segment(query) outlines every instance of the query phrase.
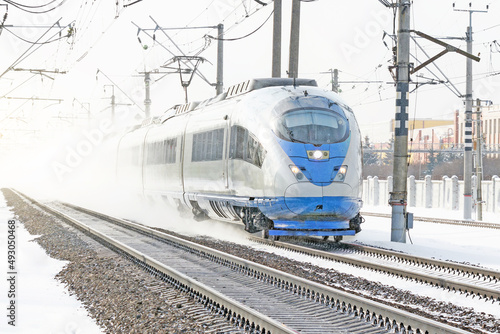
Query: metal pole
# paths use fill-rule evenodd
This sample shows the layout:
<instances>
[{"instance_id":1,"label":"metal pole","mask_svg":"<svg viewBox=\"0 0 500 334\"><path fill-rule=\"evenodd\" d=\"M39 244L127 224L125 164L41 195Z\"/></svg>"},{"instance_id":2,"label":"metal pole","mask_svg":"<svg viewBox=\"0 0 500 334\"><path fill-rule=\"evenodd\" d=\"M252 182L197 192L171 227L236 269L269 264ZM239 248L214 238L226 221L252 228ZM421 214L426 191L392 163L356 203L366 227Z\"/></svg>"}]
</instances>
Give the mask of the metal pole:
<instances>
[{"instance_id":1,"label":"metal pole","mask_svg":"<svg viewBox=\"0 0 500 334\"><path fill-rule=\"evenodd\" d=\"M274 0L274 11L273 38L273 42L272 65L272 77L277 77L277 78L281 77L281 48L282 40L281 42L282 32L282 0Z\"/></svg>"},{"instance_id":2,"label":"metal pole","mask_svg":"<svg viewBox=\"0 0 500 334\"><path fill-rule=\"evenodd\" d=\"M472 108L473 96L472 81L473 77L472 68L472 59L467 56L466 65L466 84L465 107L464 148L465 146L464 155L464 211L463 215L464 219L471 219L472 205L472 185L471 181L472 173L472 148ZM473 40L472 25L472 15L474 12L487 13L488 7L487 5L485 10L476 10L470 9L473 3L469 3L469 9L453 9L456 11L469 12L469 25L466 33L467 49L467 53L472 54L472 44Z\"/></svg>"},{"instance_id":3,"label":"metal pole","mask_svg":"<svg viewBox=\"0 0 500 334\"><path fill-rule=\"evenodd\" d=\"M339 85L338 80L338 69L334 69L333 71L333 75L332 90L333 91L336 93L338 93L338 89Z\"/></svg>"},{"instance_id":4,"label":"metal pole","mask_svg":"<svg viewBox=\"0 0 500 334\"><path fill-rule=\"evenodd\" d=\"M395 128L394 156L393 175L393 190L390 194L390 204L392 208L391 241L405 243L406 241L406 213L407 203L408 137L408 119L409 93L409 74L410 68L409 64L410 46L410 0L399 0L398 15L399 20L397 42L397 66L396 89L397 96L396 101Z\"/></svg>"},{"instance_id":5,"label":"metal pole","mask_svg":"<svg viewBox=\"0 0 500 334\"><path fill-rule=\"evenodd\" d=\"M476 149L477 154L476 159L476 164L477 186L477 220L482 221L482 161L482 136L481 117L482 119L481 110L481 100L477 98L477 111L476 116L477 114L476 134L477 138Z\"/></svg>"},{"instance_id":6,"label":"metal pole","mask_svg":"<svg viewBox=\"0 0 500 334\"><path fill-rule=\"evenodd\" d=\"M145 88L146 94L144 103L145 105L145 117L148 118L150 117L150 109L151 105L150 92L150 83L151 81L150 76L150 72L145 72L145 80L144 78L145 84Z\"/></svg>"},{"instance_id":7,"label":"metal pole","mask_svg":"<svg viewBox=\"0 0 500 334\"><path fill-rule=\"evenodd\" d=\"M466 82L465 119L464 140L465 144L464 161L464 219L471 219L472 205L472 184L471 180L472 174L472 102L472 59L467 57L466 64ZM467 45L467 52L472 54L472 11L469 12L470 18L470 23L467 29L466 37Z\"/></svg>"},{"instance_id":8,"label":"metal pole","mask_svg":"<svg viewBox=\"0 0 500 334\"><path fill-rule=\"evenodd\" d=\"M217 59L217 68L216 89L216 94L222 94L223 92L223 45L224 25L222 24L217 25L218 31L218 38ZM187 91L186 94L187 96Z\"/></svg>"},{"instance_id":9,"label":"metal pole","mask_svg":"<svg viewBox=\"0 0 500 334\"><path fill-rule=\"evenodd\" d=\"M294 78L298 77L299 48L300 26L300 0L293 0L292 7L291 33L290 42L289 63L288 78Z\"/></svg>"}]
</instances>

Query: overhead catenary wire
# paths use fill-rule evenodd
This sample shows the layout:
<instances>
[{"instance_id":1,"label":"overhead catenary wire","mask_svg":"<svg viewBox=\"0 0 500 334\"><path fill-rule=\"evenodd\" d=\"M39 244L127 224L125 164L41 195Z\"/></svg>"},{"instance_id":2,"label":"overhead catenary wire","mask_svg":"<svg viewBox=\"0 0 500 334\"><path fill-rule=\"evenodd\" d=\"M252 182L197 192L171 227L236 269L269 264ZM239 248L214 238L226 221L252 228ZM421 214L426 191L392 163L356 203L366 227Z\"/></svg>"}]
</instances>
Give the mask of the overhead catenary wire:
<instances>
[{"instance_id":1,"label":"overhead catenary wire","mask_svg":"<svg viewBox=\"0 0 500 334\"><path fill-rule=\"evenodd\" d=\"M261 29L269 20L273 14L274 12L274 10L273 10L264 22L257 28L253 31L243 36L235 38L220 38L209 35L206 35L206 38L207 37L214 40L231 41L235 41L243 39L248 37L252 35Z\"/></svg>"},{"instance_id":2,"label":"overhead catenary wire","mask_svg":"<svg viewBox=\"0 0 500 334\"><path fill-rule=\"evenodd\" d=\"M136 0L134 1L133 1L130 3L123 5L124 8L131 6L140 2L144 0Z\"/></svg>"},{"instance_id":3,"label":"overhead catenary wire","mask_svg":"<svg viewBox=\"0 0 500 334\"><path fill-rule=\"evenodd\" d=\"M0 76L0 78L2 77L13 68L25 59L34 52L40 48L43 44L33 44L10 65ZM48 29L38 38L36 42L39 42L56 24L57 26L62 18L62 17L58 20ZM28 55L28 52L36 45L38 45L37 48L30 53ZM54 35L50 37L51 39ZM59 33L58 31L56 34Z\"/></svg>"},{"instance_id":4,"label":"overhead catenary wire","mask_svg":"<svg viewBox=\"0 0 500 334\"><path fill-rule=\"evenodd\" d=\"M8 6L5 4L0 4L0 6L5 6L6 8L6 10L3 17L2 21L0 25L0 37L1 35L2 34L5 22L8 16Z\"/></svg>"},{"instance_id":5,"label":"overhead catenary wire","mask_svg":"<svg viewBox=\"0 0 500 334\"><path fill-rule=\"evenodd\" d=\"M0 99L5 98L5 97L19 88L36 76L38 75L36 74L33 75L9 91L2 96L1 95Z\"/></svg>"},{"instance_id":6,"label":"overhead catenary wire","mask_svg":"<svg viewBox=\"0 0 500 334\"><path fill-rule=\"evenodd\" d=\"M140 28L136 23L132 22L133 26L134 25L143 32L149 37L154 40L156 39L153 35L149 34L147 30L143 29ZM210 85L213 84L201 74L199 70L197 70L193 72L203 80ZM158 45L167 51L171 56L175 57L177 55L171 51L171 50L161 43L158 43ZM187 66L192 70L193 70L187 62L183 61L183 64ZM162 28L157 25L157 29L163 31ZM172 41L168 35L164 32L165 35ZM153 17L151 19L154 21Z\"/></svg>"},{"instance_id":7,"label":"overhead catenary wire","mask_svg":"<svg viewBox=\"0 0 500 334\"><path fill-rule=\"evenodd\" d=\"M44 45L59 41L65 38L68 38L72 36L72 32L69 30L67 34L63 36L58 37L51 40L46 41L42 42L35 42L27 40L20 36L15 33L6 27L4 25L3 29L4 29L17 38L22 41L29 44L38 45Z\"/></svg>"},{"instance_id":8,"label":"overhead catenary wire","mask_svg":"<svg viewBox=\"0 0 500 334\"><path fill-rule=\"evenodd\" d=\"M53 0L47 3L40 5L29 5L21 4L21 3L10 0L2 0L8 3L14 5L12 6L17 6L27 8L33 8L31 9L38 8L42 8L52 4L53 3L54 3L58 0Z\"/></svg>"},{"instance_id":9,"label":"overhead catenary wire","mask_svg":"<svg viewBox=\"0 0 500 334\"><path fill-rule=\"evenodd\" d=\"M166 34L166 33L162 28L161 30L162 32L170 41L177 49L183 56L187 56L186 55L179 46L176 45L176 44L170 36ZM195 67L193 69L203 80L209 84L211 84L207 78L198 70L190 60L188 60L190 65ZM157 22L150 16L150 19L159 27Z\"/></svg>"},{"instance_id":10,"label":"overhead catenary wire","mask_svg":"<svg viewBox=\"0 0 500 334\"><path fill-rule=\"evenodd\" d=\"M63 5L67 0L61 0L61 2L48 9L42 9L55 2L56 1L52 1L44 5L33 6L25 5L9 0L2 0L5 2L25 12L33 14L44 14L52 11ZM31 9L37 9L35 8L41 9L40 11L36 11Z\"/></svg>"},{"instance_id":11,"label":"overhead catenary wire","mask_svg":"<svg viewBox=\"0 0 500 334\"><path fill-rule=\"evenodd\" d=\"M26 104L31 100L27 100L11 112L4 117L5 118L0 119L0 123L1 123L8 119L13 115Z\"/></svg>"},{"instance_id":12,"label":"overhead catenary wire","mask_svg":"<svg viewBox=\"0 0 500 334\"><path fill-rule=\"evenodd\" d=\"M99 73L102 73L114 86L118 88L118 90L124 94L130 101L142 111L145 112L145 110L140 106L122 89L108 76L101 70L99 69L97 69L96 77L96 81Z\"/></svg>"},{"instance_id":13,"label":"overhead catenary wire","mask_svg":"<svg viewBox=\"0 0 500 334\"><path fill-rule=\"evenodd\" d=\"M261 7L257 8L252 11L247 11L245 7L245 15L239 20L234 22L230 25L225 27L225 35L234 28L239 25L244 21L248 19L259 11L262 7L266 6L275 0L271 0L266 3L262 1L260 2L265 3ZM228 13L220 22L225 24L229 17L233 15L240 7L244 6L244 2L239 2L241 3ZM191 20L189 24L185 26L187 28L199 17L206 11L208 10L211 5L216 1L214 0L205 8L205 10L200 13L195 19ZM209 32L215 29L215 27L209 30L203 37L196 40L204 39L208 39ZM191 42L192 43L195 41Z\"/></svg>"}]
</instances>

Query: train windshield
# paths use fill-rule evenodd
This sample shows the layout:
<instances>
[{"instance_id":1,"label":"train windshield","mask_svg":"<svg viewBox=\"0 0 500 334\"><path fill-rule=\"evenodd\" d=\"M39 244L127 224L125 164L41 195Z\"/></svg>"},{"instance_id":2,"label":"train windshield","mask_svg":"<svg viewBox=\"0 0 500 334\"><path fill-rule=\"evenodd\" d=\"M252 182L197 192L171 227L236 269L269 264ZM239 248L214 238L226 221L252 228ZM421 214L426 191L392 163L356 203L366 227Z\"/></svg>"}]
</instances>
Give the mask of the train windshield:
<instances>
[{"instance_id":1,"label":"train windshield","mask_svg":"<svg viewBox=\"0 0 500 334\"><path fill-rule=\"evenodd\" d=\"M335 143L343 141L348 137L348 125L347 120L337 113L329 110L301 109L287 112L277 119L275 125L275 132L281 138L288 141L318 145Z\"/></svg>"}]
</instances>

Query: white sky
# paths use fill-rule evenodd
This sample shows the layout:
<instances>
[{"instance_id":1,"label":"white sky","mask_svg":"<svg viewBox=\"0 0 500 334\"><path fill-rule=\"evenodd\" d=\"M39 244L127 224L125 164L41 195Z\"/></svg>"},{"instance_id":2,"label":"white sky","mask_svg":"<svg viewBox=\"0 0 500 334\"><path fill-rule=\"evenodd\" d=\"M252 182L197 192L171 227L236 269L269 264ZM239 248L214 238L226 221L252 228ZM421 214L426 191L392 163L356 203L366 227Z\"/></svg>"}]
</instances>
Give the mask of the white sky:
<instances>
[{"instance_id":1,"label":"white sky","mask_svg":"<svg viewBox=\"0 0 500 334\"><path fill-rule=\"evenodd\" d=\"M78 113L83 117L88 106L95 117L109 115L110 109L111 83L102 73L106 74L115 84L116 103L132 104L119 87L143 109L144 83L138 72L157 69L173 56L160 43L177 55L175 48L162 32L156 31L157 43L143 33L138 34L147 51L139 43L134 22L142 28L155 28L150 15L163 27L211 26L224 22L228 39L243 36L258 28L271 13L273 5L262 7L252 0L188 0L175 2L144 0L117 13L114 1L69 1L50 13L37 15L23 12L10 5L6 25L51 25L61 17L61 26L75 21L76 36L42 47L15 67L19 68L67 71L65 75L51 75L55 80L36 75L17 89L10 91L32 76L29 72L7 72L0 80L0 96L63 99L62 103L52 101L0 100L0 129L21 129L55 128L71 124L69 120L53 118ZM392 12L376 0L345 1L320 0L302 4L299 76L317 79L319 86L329 89L331 75L323 73L332 68L339 68L342 94L355 111L363 127L387 121L394 117L394 85L387 69L391 56L389 36L384 39L389 48L382 43L383 32L392 33ZM474 83L475 97L500 103L500 75L485 77L500 70L500 55L491 42L499 40L500 1L476 0L471 8L484 10L489 3L489 13L473 14L474 54L481 53L481 62L474 65L474 72L478 74ZM224 87L254 77L268 77L271 72L272 17L264 26L250 37L224 44ZM412 5L412 28L437 37L464 37L468 19L468 13L453 11L451 0L419 0ZM410 103L411 118L450 118L453 111L462 108L463 101L442 85L425 85L412 95ZM158 115L174 104L184 102L184 95L177 75L162 76L156 73L151 89L152 111ZM0 73L4 72L29 46L4 29L0 37ZM436 62L461 92L465 93L465 57L449 53ZM192 54L204 46L204 34L215 34L215 30L200 29L167 32L186 54ZM288 69L288 53L291 1L283 0L283 27L282 74ZM209 60L200 66L200 70L211 82L215 82L216 56L216 42L212 41L211 46L199 55ZM212 96L215 90L196 76L189 89L190 100L202 100ZM45 30L40 28L8 28L25 39L35 41ZM422 39L417 40L430 56L440 52L443 48ZM120 106L120 113L135 114L136 106ZM422 61L428 58L412 44L412 53ZM381 84L345 83L341 81L383 81ZM446 41L465 50L465 40ZM458 8L468 8L469 1L455 1ZM433 77L427 68L419 72L426 77ZM258 12L244 19L246 12L252 13L259 8ZM29 4L44 4L44 0L36 0ZM426 81L413 75L413 81ZM5 6L0 6L2 16ZM53 29L47 36L57 32ZM428 68L437 73L434 67Z\"/></svg>"}]
</instances>

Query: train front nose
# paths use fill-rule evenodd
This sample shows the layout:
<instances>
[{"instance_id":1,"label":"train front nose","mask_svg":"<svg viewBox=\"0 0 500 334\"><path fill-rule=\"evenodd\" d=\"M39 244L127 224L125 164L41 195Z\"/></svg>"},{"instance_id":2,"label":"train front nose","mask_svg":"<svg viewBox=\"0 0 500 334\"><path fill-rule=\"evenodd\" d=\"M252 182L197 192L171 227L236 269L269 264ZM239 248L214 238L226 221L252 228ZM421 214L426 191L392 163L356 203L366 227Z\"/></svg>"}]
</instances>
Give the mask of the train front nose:
<instances>
[{"instance_id":1,"label":"train front nose","mask_svg":"<svg viewBox=\"0 0 500 334\"><path fill-rule=\"evenodd\" d=\"M338 183L333 184L317 185L307 182L301 182L290 185L285 192L285 204L290 212L303 219L319 219L327 217L334 220L350 220L357 208L357 203L353 203L351 194L353 190L348 184Z\"/></svg>"}]
</instances>

